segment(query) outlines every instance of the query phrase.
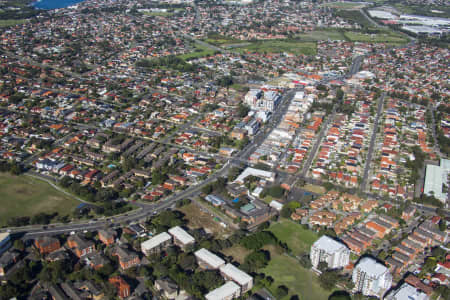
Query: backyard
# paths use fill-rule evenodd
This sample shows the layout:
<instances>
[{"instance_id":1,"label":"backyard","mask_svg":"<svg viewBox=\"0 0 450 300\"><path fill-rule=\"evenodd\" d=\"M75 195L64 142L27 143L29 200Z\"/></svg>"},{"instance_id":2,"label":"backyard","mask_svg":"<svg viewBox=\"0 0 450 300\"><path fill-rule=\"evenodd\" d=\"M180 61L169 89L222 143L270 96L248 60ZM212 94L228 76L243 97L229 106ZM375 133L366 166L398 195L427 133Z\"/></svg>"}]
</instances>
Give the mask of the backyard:
<instances>
[{"instance_id":1,"label":"backyard","mask_svg":"<svg viewBox=\"0 0 450 300\"><path fill-rule=\"evenodd\" d=\"M7 173L0 173L0 203L0 226L5 226L9 218L21 216L32 216L42 212L49 213L53 213L57 212L60 215L66 215L71 213L76 206L81 202L58 191L44 181L23 175L19 176L11 175Z\"/></svg>"}]
</instances>

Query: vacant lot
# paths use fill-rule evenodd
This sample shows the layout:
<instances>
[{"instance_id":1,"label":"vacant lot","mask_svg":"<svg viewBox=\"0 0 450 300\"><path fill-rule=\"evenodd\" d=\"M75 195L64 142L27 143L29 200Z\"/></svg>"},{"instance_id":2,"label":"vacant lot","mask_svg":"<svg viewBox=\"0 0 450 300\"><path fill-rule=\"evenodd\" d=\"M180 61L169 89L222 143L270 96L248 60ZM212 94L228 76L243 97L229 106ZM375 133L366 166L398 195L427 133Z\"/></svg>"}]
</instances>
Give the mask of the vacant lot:
<instances>
[{"instance_id":1,"label":"vacant lot","mask_svg":"<svg viewBox=\"0 0 450 300\"><path fill-rule=\"evenodd\" d=\"M275 295L276 289L279 285L284 285L289 288L289 295L279 300L290 299L291 296L298 295L300 299L326 300L331 293L332 292L327 291L320 287L317 276L311 271L302 267L296 259L272 250L270 250L271 256L271 260L267 266L259 271L262 272L267 276L271 276L274 280L274 282L271 286L270 291Z\"/></svg>"},{"instance_id":2,"label":"vacant lot","mask_svg":"<svg viewBox=\"0 0 450 300\"><path fill-rule=\"evenodd\" d=\"M80 202L56 190L47 183L43 181L23 175L21 176L15 176L5 173L0 173L0 225L5 225L9 218L20 216L32 216L41 212L52 213L56 212L60 215L70 214L72 211Z\"/></svg>"},{"instance_id":3,"label":"vacant lot","mask_svg":"<svg viewBox=\"0 0 450 300\"><path fill-rule=\"evenodd\" d=\"M305 253L309 253L311 246L318 238L317 234L307 229L305 229L299 224L287 219L281 219L281 221L271 225L269 229L278 239L287 244L292 251L294 255L299 255Z\"/></svg>"},{"instance_id":4,"label":"vacant lot","mask_svg":"<svg viewBox=\"0 0 450 300\"><path fill-rule=\"evenodd\" d=\"M185 206L179 209L179 210L185 214L185 217L188 221L188 227L195 229L196 228L204 228L208 232L210 232L215 235L219 237L224 237L228 236L232 233L232 229L221 226L219 222L215 220L213 216L212 216L207 212L203 211L200 207L193 203Z\"/></svg>"},{"instance_id":5,"label":"vacant lot","mask_svg":"<svg viewBox=\"0 0 450 300\"><path fill-rule=\"evenodd\" d=\"M251 42L250 45L246 45L242 47L233 49L243 53L247 52L270 53L278 53L285 52L297 55L303 54L306 55L312 55L316 54L317 48L316 43L312 42L305 42L293 40L272 40L268 41L263 41Z\"/></svg>"}]
</instances>

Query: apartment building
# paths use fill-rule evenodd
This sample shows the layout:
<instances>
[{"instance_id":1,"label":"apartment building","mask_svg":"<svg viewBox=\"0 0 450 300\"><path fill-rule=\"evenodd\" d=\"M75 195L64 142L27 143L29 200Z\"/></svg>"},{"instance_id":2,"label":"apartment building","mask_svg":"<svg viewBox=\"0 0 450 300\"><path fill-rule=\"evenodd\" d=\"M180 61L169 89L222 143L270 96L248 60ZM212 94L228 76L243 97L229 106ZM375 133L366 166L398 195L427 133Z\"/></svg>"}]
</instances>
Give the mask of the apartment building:
<instances>
[{"instance_id":1,"label":"apartment building","mask_svg":"<svg viewBox=\"0 0 450 300\"><path fill-rule=\"evenodd\" d=\"M366 257L359 261L359 262L355 267L353 271L352 278L353 282L355 285L355 291L361 292L364 296L382 296L384 292L388 290L391 286L392 282L392 276L389 271L387 267L379 263L374 259Z\"/></svg>"},{"instance_id":2,"label":"apartment building","mask_svg":"<svg viewBox=\"0 0 450 300\"><path fill-rule=\"evenodd\" d=\"M327 236L322 236L312 245L310 255L312 264L314 268L317 268L320 262L327 262L328 268L333 269L340 268L345 266L349 264L350 251L344 244L337 241Z\"/></svg>"}]
</instances>

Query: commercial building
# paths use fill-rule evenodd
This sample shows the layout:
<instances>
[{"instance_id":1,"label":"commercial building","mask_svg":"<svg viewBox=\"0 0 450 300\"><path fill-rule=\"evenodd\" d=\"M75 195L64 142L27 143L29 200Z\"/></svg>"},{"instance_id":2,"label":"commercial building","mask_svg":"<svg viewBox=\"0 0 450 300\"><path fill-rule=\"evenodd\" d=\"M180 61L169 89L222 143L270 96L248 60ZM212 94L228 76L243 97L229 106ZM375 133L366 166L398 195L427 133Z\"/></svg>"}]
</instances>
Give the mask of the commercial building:
<instances>
[{"instance_id":1,"label":"commercial building","mask_svg":"<svg viewBox=\"0 0 450 300\"><path fill-rule=\"evenodd\" d=\"M164 249L172 243L172 236L165 232L163 232L146 241L141 243L141 248L143 253L147 256L151 255L152 254L157 253Z\"/></svg>"},{"instance_id":2,"label":"commercial building","mask_svg":"<svg viewBox=\"0 0 450 300\"><path fill-rule=\"evenodd\" d=\"M328 268L332 269L341 268L349 264L350 251L344 244L337 241L327 236L323 236L319 239L312 245L310 255L311 261L314 268L317 268L320 262L327 262Z\"/></svg>"},{"instance_id":3,"label":"commercial building","mask_svg":"<svg viewBox=\"0 0 450 300\"><path fill-rule=\"evenodd\" d=\"M250 290L253 286L253 278L249 275L236 267L229 263L220 267L220 272L224 278L228 280L232 280L238 284L241 288L241 294L242 294Z\"/></svg>"},{"instance_id":4,"label":"commercial building","mask_svg":"<svg viewBox=\"0 0 450 300\"><path fill-rule=\"evenodd\" d=\"M195 238L193 237L183 229L181 227L177 226L168 230L168 233L173 237L174 241L175 244L182 248L183 248L194 243L195 243Z\"/></svg>"},{"instance_id":5,"label":"commercial building","mask_svg":"<svg viewBox=\"0 0 450 300\"><path fill-rule=\"evenodd\" d=\"M243 184L245 179L249 176L254 176L272 182L275 180L275 174L274 172L266 171L249 167L248 167L236 178L235 182L241 184Z\"/></svg>"},{"instance_id":6,"label":"commercial building","mask_svg":"<svg viewBox=\"0 0 450 300\"><path fill-rule=\"evenodd\" d=\"M428 195L432 195L439 200L445 204L448 202L448 195L449 183L448 176L450 172L450 160L446 159L441 159L439 166L428 164L426 167L426 171L424 189L424 194Z\"/></svg>"},{"instance_id":7,"label":"commercial building","mask_svg":"<svg viewBox=\"0 0 450 300\"><path fill-rule=\"evenodd\" d=\"M230 300L234 298L236 298L240 296L240 287L235 283L231 281L229 281L225 283L225 284L218 288L212 291L205 295L205 299L208 300Z\"/></svg>"},{"instance_id":8,"label":"commercial building","mask_svg":"<svg viewBox=\"0 0 450 300\"><path fill-rule=\"evenodd\" d=\"M392 281L392 276L389 271L387 267L379 263L374 259L366 257L359 261L359 263L355 267L353 271L352 278L353 282L355 285L355 291L361 292L364 296L376 296L381 297L385 291L386 291L391 287Z\"/></svg>"},{"instance_id":9,"label":"commercial building","mask_svg":"<svg viewBox=\"0 0 450 300\"><path fill-rule=\"evenodd\" d=\"M10 234L8 233L0 233L0 255L2 254L10 248L11 246Z\"/></svg>"},{"instance_id":10,"label":"commercial building","mask_svg":"<svg viewBox=\"0 0 450 300\"><path fill-rule=\"evenodd\" d=\"M202 248L194 253L194 254L197 259L199 266L205 269L218 269L224 265L225 265L225 261L213 253L208 250L204 248Z\"/></svg>"}]
</instances>

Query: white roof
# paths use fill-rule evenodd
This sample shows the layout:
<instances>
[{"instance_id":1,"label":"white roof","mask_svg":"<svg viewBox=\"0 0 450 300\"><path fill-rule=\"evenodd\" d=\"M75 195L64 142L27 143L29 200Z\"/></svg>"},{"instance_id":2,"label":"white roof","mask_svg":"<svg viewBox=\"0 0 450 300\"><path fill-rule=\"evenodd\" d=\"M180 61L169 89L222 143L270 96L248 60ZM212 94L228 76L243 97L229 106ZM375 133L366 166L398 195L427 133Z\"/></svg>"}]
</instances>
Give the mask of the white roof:
<instances>
[{"instance_id":1,"label":"white roof","mask_svg":"<svg viewBox=\"0 0 450 300\"><path fill-rule=\"evenodd\" d=\"M171 240L172 237L167 233L165 232L163 232L146 241L141 243L141 246L142 250L149 250L154 248L167 241Z\"/></svg>"},{"instance_id":2,"label":"white roof","mask_svg":"<svg viewBox=\"0 0 450 300\"><path fill-rule=\"evenodd\" d=\"M275 200L272 200L269 205L270 207L274 208L279 211L282 209L283 206L284 205L279 202Z\"/></svg>"},{"instance_id":3,"label":"white roof","mask_svg":"<svg viewBox=\"0 0 450 300\"><path fill-rule=\"evenodd\" d=\"M220 271L237 283L242 286L252 281L253 279L251 276L229 263L225 265L221 267L220 266Z\"/></svg>"},{"instance_id":4,"label":"white roof","mask_svg":"<svg viewBox=\"0 0 450 300\"><path fill-rule=\"evenodd\" d=\"M443 202L447 201L447 192L443 193L442 190L442 186L447 183L447 177L450 172L450 160L445 159L441 159L439 166L428 164L426 167L426 171L424 189L424 193L429 195L433 194L436 198Z\"/></svg>"},{"instance_id":5,"label":"white roof","mask_svg":"<svg viewBox=\"0 0 450 300\"><path fill-rule=\"evenodd\" d=\"M244 179L249 176L251 175L257 177L261 177L265 179L273 181L275 177L275 173L258 169L248 167L236 178L235 182L244 182Z\"/></svg>"},{"instance_id":6,"label":"white roof","mask_svg":"<svg viewBox=\"0 0 450 300\"><path fill-rule=\"evenodd\" d=\"M231 281L229 281L220 287L212 291L205 295L206 300L217 300L226 299L240 292L240 287L235 283Z\"/></svg>"},{"instance_id":7,"label":"white roof","mask_svg":"<svg viewBox=\"0 0 450 300\"><path fill-rule=\"evenodd\" d=\"M176 227L170 228L168 231L171 235L185 245L190 243L194 243L195 242L195 238L193 237L183 229L181 227L177 226Z\"/></svg>"},{"instance_id":8,"label":"white roof","mask_svg":"<svg viewBox=\"0 0 450 300\"><path fill-rule=\"evenodd\" d=\"M10 233L4 232L5 233L0 233L0 242L1 242L5 239L9 237Z\"/></svg>"},{"instance_id":9,"label":"white roof","mask_svg":"<svg viewBox=\"0 0 450 300\"><path fill-rule=\"evenodd\" d=\"M204 248L202 248L194 253L195 256L199 259L203 261L215 269L216 269L225 264L225 261L213 253L208 250Z\"/></svg>"},{"instance_id":10,"label":"white roof","mask_svg":"<svg viewBox=\"0 0 450 300\"><path fill-rule=\"evenodd\" d=\"M367 257L361 259L359 263L355 267L366 273L370 276L379 277L385 274L388 270L385 266L379 263L375 260L371 258Z\"/></svg>"},{"instance_id":11,"label":"white roof","mask_svg":"<svg viewBox=\"0 0 450 300\"><path fill-rule=\"evenodd\" d=\"M315 247L325 251L328 253L334 253L341 250L346 247L344 244L337 241L325 235L321 237L313 244L313 247Z\"/></svg>"},{"instance_id":12,"label":"white roof","mask_svg":"<svg viewBox=\"0 0 450 300\"><path fill-rule=\"evenodd\" d=\"M429 298L426 294L412 286L407 283L403 283L399 289L395 290L386 297L386 299L391 300L428 300Z\"/></svg>"}]
</instances>

